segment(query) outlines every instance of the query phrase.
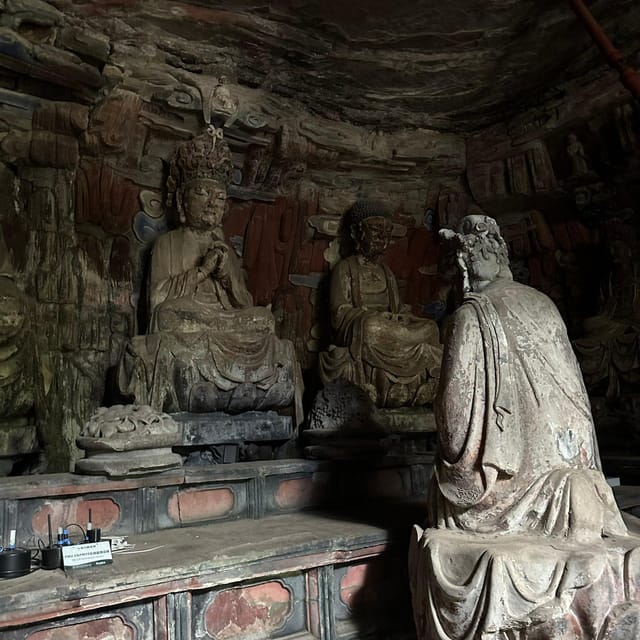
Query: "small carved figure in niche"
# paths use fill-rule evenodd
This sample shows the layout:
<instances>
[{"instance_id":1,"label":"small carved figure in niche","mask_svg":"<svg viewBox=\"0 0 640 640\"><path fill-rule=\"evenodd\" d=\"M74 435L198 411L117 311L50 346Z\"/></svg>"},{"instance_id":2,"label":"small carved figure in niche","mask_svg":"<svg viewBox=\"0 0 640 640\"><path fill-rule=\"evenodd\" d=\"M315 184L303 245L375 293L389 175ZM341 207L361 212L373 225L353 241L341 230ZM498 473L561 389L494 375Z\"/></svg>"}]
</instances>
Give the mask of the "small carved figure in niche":
<instances>
[{"instance_id":1,"label":"small carved figure in niche","mask_svg":"<svg viewBox=\"0 0 640 640\"><path fill-rule=\"evenodd\" d=\"M350 234L355 243L355 254L338 262L331 275L330 306L334 343L327 352L320 353L320 374L324 385L341 378L351 382L368 392L378 407L422 406L431 402L433 398L442 355L437 324L432 320L415 317L400 301L397 283L392 271L382 263L382 258L390 242L392 225L388 212L382 202L358 201L348 214Z\"/></svg>"},{"instance_id":2,"label":"small carved figure in niche","mask_svg":"<svg viewBox=\"0 0 640 640\"><path fill-rule=\"evenodd\" d=\"M587 156L582 144L574 133L568 135L566 150L572 161L572 169L571 176L573 177L585 175L590 173Z\"/></svg>"},{"instance_id":3,"label":"small carved figure in niche","mask_svg":"<svg viewBox=\"0 0 640 640\"><path fill-rule=\"evenodd\" d=\"M221 112L232 114L236 111L236 104L226 83L226 76L220 76L217 81L217 85L213 89L210 100L212 111Z\"/></svg>"},{"instance_id":4,"label":"small carved figure in niche","mask_svg":"<svg viewBox=\"0 0 640 640\"><path fill-rule=\"evenodd\" d=\"M458 231L440 231L455 248L466 298L449 323L435 410L440 449L429 493L428 530L417 529L409 552L415 617L419 640L460 640L468 638L571 639L592 640L617 623L608 617L613 606L625 607L639 624L640 602L628 602L629 593L637 594L640 583L640 538L629 535L601 469L588 396L560 314L547 295L512 280L506 244L494 219L481 214L464 217Z\"/></svg>"},{"instance_id":5,"label":"small carved figure in niche","mask_svg":"<svg viewBox=\"0 0 640 640\"><path fill-rule=\"evenodd\" d=\"M284 407L299 399L300 381L292 343L275 336L275 318L268 309L254 306L237 255L225 239L221 224L226 205L226 190L230 182L233 167L229 150L220 130L210 127L205 133L183 144L172 161L168 181L169 203L176 203L182 227L159 237L153 248L149 283L151 320L149 335L133 338L121 363L118 383L122 392L133 396L138 404L150 404L154 409L168 411L208 411L223 410L233 412Z\"/></svg>"},{"instance_id":6,"label":"small carved figure in niche","mask_svg":"<svg viewBox=\"0 0 640 640\"><path fill-rule=\"evenodd\" d=\"M625 152L632 153L636 150L638 142L637 132L638 120L634 110L634 106L626 102L625 104L616 106L614 110L615 122L621 146Z\"/></svg>"},{"instance_id":7,"label":"small carved figure in niche","mask_svg":"<svg viewBox=\"0 0 640 640\"><path fill-rule=\"evenodd\" d=\"M578 356L587 385L591 391L596 392L599 386L606 382L606 398L611 401L619 397L623 386L634 387L640 380L640 276L638 269L636 232L632 227L619 219L613 219L607 222L607 237L610 260L609 274L601 292L602 309L600 313L585 320L583 325L584 335L573 343Z\"/></svg>"}]
</instances>

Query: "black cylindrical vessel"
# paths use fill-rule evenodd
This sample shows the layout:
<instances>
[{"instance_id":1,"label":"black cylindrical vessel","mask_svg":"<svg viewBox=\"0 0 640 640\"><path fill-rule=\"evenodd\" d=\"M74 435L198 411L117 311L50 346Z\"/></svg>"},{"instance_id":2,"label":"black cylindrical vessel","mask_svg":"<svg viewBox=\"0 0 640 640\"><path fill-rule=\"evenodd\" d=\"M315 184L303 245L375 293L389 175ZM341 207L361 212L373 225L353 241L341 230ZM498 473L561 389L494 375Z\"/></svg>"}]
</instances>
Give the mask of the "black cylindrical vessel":
<instances>
[{"instance_id":1,"label":"black cylindrical vessel","mask_svg":"<svg viewBox=\"0 0 640 640\"><path fill-rule=\"evenodd\" d=\"M0 552L0 578L13 578L26 575L30 572L31 566L31 554L30 550L21 548L15 548L13 549L6 549Z\"/></svg>"}]
</instances>

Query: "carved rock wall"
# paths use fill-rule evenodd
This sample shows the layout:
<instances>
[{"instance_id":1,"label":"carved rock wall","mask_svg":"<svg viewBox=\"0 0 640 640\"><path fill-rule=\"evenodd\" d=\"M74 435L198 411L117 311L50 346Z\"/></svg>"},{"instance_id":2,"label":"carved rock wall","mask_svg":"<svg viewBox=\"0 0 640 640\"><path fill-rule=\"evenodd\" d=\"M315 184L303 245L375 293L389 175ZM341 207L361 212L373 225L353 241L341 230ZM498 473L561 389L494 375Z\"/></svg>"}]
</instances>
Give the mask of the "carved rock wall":
<instances>
[{"instance_id":1,"label":"carved rock wall","mask_svg":"<svg viewBox=\"0 0 640 640\"><path fill-rule=\"evenodd\" d=\"M509 243L517 277L548 294L560 306L573 336L581 335L583 319L597 311L604 295L602 287L610 269L609 248L612 237L624 226L636 264L639 258L636 237L638 231L640 191L640 110L612 73L593 82L572 86L566 96L468 138L467 176L472 198L498 220Z\"/></svg>"},{"instance_id":2,"label":"carved rock wall","mask_svg":"<svg viewBox=\"0 0 640 640\"><path fill-rule=\"evenodd\" d=\"M46 396L40 411L41 435L52 470L69 468L77 454L73 443L82 423L99 404L121 400L112 392L111 377L127 337L146 330L146 279L149 250L157 236L175 224L175 214L163 205L167 163L177 144L212 123L223 127L234 157L235 171L225 228L247 271L249 287L257 303L273 305L280 335L292 339L313 390L316 355L328 342L326 305L329 271L345 247L340 217L359 196L387 199L394 212L394 243L386 258L415 314L441 319L451 301L446 265L441 265L433 229L454 225L474 201L499 220L510 242L518 277L549 293L565 314L574 333L598 305L599 255L607 253L605 219L618 219L637 202L638 113L577 26L566 6L529 0L492 12L472 0L457 0L444 8L417 11L414 3L298 3L218 3L202 4L119 1L5 0L0 7L0 222L22 290L34 297ZM593 6L606 28L614 27L618 45L637 57L637 40L632 37L640 12L632 0L609 0L610 13Z\"/></svg>"},{"instance_id":3,"label":"carved rock wall","mask_svg":"<svg viewBox=\"0 0 640 640\"><path fill-rule=\"evenodd\" d=\"M127 337L146 331L146 280L149 251L156 237L175 224L175 214L163 205L167 164L177 144L211 123L224 126L236 168L224 227L247 271L250 290L258 304L271 305L279 321L279 334L294 341L299 359L313 382L316 354L327 342L325 308L329 269L340 253L340 217L359 196L387 199L395 210L395 244L388 257L415 312L435 316L440 312L436 248L432 228L439 209L452 198L463 198L466 149L463 136L422 129L382 132L316 115L293 98L276 96L268 90L224 80L230 63L217 47L196 47L185 60L168 33L145 32L142 24L101 8L100 3L68 4L15 0L5 3L0 28L0 184L3 194L0 221L21 288L35 299L40 363L45 383L45 398L38 410L42 441L50 470L67 470L77 455L74 443L82 424L100 404L117 401L111 378Z\"/></svg>"}]
</instances>

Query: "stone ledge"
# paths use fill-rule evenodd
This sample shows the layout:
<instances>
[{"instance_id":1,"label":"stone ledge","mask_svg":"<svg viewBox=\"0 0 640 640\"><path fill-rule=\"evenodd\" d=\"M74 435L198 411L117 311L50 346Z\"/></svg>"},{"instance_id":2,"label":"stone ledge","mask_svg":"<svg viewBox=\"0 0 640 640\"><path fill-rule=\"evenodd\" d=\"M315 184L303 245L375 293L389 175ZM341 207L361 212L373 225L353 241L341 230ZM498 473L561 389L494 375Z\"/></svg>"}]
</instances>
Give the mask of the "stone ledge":
<instances>
[{"instance_id":1,"label":"stone ledge","mask_svg":"<svg viewBox=\"0 0 640 640\"><path fill-rule=\"evenodd\" d=\"M402 456L370 461L337 463L302 460L290 460L189 467L145 477L114 481L102 477L65 474L0 479L0 536L5 540L12 528L18 531L18 545L35 547L38 540L46 541L49 516L54 528L73 523L86 524L91 509L93 525L102 529L103 535L131 535L182 527L241 520L250 521L272 516L345 504L361 504L388 498L402 500L419 497L425 493L431 470L431 461L423 456Z\"/></svg>"},{"instance_id":2,"label":"stone ledge","mask_svg":"<svg viewBox=\"0 0 640 640\"><path fill-rule=\"evenodd\" d=\"M242 462L220 465L186 467L182 469L163 472L142 477L113 480L100 476L91 476L69 473L61 473L6 477L0 477L0 498L5 499L19 499L124 490L133 488L156 487L178 484L186 484L220 480L239 480L276 474L327 471L332 468L333 462L294 458L289 459L252 462ZM372 467L385 468L403 465L429 465L433 463L433 456L416 455L414 456L388 456L378 459Z\"/></svg>"}]
</instances>

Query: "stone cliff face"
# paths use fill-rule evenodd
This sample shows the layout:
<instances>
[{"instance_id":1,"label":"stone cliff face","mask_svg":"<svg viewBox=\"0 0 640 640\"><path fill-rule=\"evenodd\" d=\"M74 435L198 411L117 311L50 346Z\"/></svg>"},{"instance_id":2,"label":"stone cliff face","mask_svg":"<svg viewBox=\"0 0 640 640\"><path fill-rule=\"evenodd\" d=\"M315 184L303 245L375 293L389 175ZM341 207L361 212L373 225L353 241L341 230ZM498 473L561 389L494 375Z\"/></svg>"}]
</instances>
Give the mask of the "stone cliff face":
<instances>
[{"instance_id":1,"label":"stone cliff face","mask_svg":"<svg viewBox=\"0 0 640 640\"><path fill-rule=\"evenodd\" d=\"M146 264L154 238L175 224L175 213L163 206L167 163L178 143L213 123L224 128L236 165L225 229L247 270L249 287L258 305L272 304L282 337L291 338L312 386L318 350L327 345L327 280L341 250L340 217L360 195L385 199L394 209L394 244L386 258L398 279L402 295L416 313L438 318L445 312L449 290L433 232L437 225L454 224L474 201L495 215L510 215L515 252L523 264L523 278L556 291L555 299L565 302L573 268L558 266L557 251L567 258L597 243L598 233L573 204L576 188L587 185L574 177L565 137L575 131L591 166L605 187L614 172L626 176L637 151L637 113L568 7L558 2L456 0L448 3L382 2L193 2L4 0L0 24L0 223L19 287L33 299L45 396L38 410L41 436L52 469L67 469L75 455L73 442L81 424L99 404L113 401L111 376L127 337L146 330ZM593 12L633 63L639 51L640 8L631 0L594 3ZM619 197L606 206L616 211L623 208Z\"/></svg>"}]
</instances>

